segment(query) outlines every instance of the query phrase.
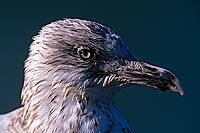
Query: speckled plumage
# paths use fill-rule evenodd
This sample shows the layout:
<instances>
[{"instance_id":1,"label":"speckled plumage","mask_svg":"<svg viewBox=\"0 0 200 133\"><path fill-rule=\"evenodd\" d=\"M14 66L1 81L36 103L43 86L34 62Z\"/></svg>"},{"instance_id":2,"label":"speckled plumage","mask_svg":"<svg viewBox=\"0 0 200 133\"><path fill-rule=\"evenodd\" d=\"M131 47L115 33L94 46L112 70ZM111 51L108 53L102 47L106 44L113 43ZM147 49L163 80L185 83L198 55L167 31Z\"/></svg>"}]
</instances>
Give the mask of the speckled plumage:
<instances>
[{"instance_id":1,"label":"speckled plumage","mask_svg":"<svg viewBox=\"0 0 200 133\"><path fill-rule=\"evenodd\" d=\"M112 100L112 97L119 91L130 84L138 84L155 87L163 91L171 91L183 93L178 83L177 79L172 73L167 70L144 63L136 59L131 53L121 37L116 33L104 26L95 22L77 19L65 19L54 22L43 27L37 36L34 37L30 49L29 55L25 63L25 71L24 86L22 92L22 107L10 113L4 115L0 115L0 132L7 133L74 133L81 132L85 133L108 132L133 132L129 125L119 111Z\"/></svg>"}]
</instances>

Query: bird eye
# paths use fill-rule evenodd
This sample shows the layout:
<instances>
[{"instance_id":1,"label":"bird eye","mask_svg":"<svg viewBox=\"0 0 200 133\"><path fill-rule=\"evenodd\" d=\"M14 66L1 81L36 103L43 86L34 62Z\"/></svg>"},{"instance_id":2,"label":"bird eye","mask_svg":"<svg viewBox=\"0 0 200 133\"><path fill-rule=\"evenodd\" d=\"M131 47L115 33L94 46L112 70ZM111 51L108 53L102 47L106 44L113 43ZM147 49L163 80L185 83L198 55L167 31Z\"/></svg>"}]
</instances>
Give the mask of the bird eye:
<instances>
[{"instance_id":1,"label":"bird eye","mask_svg":"<svg viewBox=\"0 0 200 133\"><path fill-rule=\"evenodd\" d=\"M93 51L89 49L81 49L79 52L80 57L85 60L92 59L94 58L94 51Z\"/></svg>"}]
</instances>

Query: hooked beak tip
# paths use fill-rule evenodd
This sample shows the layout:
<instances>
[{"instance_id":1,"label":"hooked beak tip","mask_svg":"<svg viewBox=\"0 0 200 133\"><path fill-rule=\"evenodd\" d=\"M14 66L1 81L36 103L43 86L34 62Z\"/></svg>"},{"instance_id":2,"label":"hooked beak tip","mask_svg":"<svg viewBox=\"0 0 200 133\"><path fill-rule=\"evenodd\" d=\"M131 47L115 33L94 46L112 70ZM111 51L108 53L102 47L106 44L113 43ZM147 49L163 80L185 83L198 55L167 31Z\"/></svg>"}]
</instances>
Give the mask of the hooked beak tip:
<instances>
[{"instance_id":1,"label":"hooked beak tip","mask_svg":"<svg viewBox=\"0 0 200 133\"><path fill-rule=\"evenodd\" d=\"M179 92L182 97L184 94L183 88L182 90L181 88Z\"/></svg>"},{"instance_id":2,"label":"hooked beak tip","mask_svg":"<svg viewBox=\"0 0 200 133\"><path fill-rule=\"evenodd\" d=\"M184 92L183 88L182 88L180 83L177 77L174 76L176 75L173 75L174 74L168 71L168 74L172 75L171 77L175 77L170 80L172 81L173 85L169 85L169 91L173 92L177 92L178 93L182 96L184 95Z\"/></svg>"},{"instance_id":3,"label":"hooked beak tip","mask_svg":"<svg viewBox=\"0 0 200 133\"><path fill-rule=\"evenodd\" d=\"M174 91L178 92L182 97L184 95L184 91L180 85L178 80L176 83L175 89L174 87ZM173 90L173 89L172 88L172 90Z\"/></svg>"}]
</instances>

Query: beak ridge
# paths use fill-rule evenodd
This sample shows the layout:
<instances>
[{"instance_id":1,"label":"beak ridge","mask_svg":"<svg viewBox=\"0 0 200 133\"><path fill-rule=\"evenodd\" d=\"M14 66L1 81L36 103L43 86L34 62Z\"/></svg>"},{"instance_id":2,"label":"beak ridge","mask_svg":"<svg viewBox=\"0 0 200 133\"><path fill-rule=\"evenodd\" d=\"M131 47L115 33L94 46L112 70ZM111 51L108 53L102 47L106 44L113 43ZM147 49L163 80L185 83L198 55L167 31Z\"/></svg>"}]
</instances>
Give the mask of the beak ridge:
<instances>
[{"instance_id":1,"label":"beak ridge","mask_svg":"<svg viewBox=\"0 0 200 133\"><path fill-rule=\"evenodd\" d=\"M184 93L183 89L181 87L178 79L173 73L166 69L159 67L146 63L139 61L126 61L125 63L126 65L120 67L117 71L117 76L119 80L125 82L125 84L137 84L141 85L148 86L158 89L165 92L177 92L181 94L179 95L183 95Z\"/></svg>"}]
</instances>

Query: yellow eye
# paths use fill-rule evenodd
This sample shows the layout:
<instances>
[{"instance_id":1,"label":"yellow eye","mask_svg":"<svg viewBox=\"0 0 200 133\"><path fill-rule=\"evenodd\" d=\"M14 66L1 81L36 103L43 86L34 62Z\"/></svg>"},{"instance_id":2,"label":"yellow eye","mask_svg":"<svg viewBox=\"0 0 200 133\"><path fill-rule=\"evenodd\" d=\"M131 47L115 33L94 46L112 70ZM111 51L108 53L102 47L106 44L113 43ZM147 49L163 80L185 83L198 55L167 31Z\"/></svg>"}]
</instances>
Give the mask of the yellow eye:
<instances>
[{"instance_id":1,"label":"yellow eye","mask_svg":"<svg viewBox=\"0 0 200 133\"><path fill-rule=\"evenodd\" d=\"M94 58L94 52L92 50L88 49L81 49L79 54L81 58L85 60L92 59Z\"/></svg>"}]
</instances>

